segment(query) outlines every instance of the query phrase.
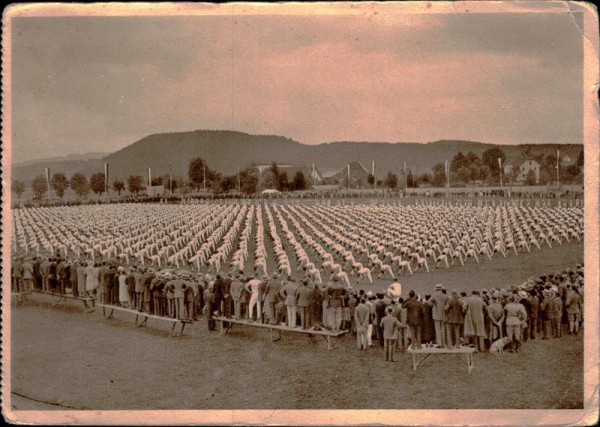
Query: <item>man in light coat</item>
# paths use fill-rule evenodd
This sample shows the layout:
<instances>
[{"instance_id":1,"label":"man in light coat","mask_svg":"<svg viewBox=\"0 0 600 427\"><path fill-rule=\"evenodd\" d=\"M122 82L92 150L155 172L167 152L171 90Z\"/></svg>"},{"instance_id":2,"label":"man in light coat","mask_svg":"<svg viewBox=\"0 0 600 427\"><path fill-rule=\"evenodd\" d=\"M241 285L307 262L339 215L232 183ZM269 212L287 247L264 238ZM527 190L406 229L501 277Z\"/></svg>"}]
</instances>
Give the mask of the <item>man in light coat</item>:
<instances>
[{"instance_id":1,"label":"man in light coat","mask_svg":"<svg viewBox=\"0 0 600 427\"><path fill-rule=\"evenodd\" d=\"M446 327L445 322L445 307L449 297L443 291L443 285L439 284L435 284L435 292L430 299L433 307L432 312L434 323L437 348L441 348L445 346Z\"/></svg>"}]
</instances>

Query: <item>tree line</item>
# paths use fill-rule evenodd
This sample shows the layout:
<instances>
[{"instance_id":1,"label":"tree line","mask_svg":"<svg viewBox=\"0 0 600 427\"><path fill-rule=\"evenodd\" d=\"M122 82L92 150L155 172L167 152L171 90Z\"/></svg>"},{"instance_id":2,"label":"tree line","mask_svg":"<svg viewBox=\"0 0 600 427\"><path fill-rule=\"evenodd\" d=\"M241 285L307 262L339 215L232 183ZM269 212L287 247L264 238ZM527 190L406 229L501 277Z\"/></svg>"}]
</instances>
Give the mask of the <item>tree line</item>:
<instances>
[{"instance_id":1,"label":"tree line","mask_svg":"<svg viewBox=\"0 0 600 427\"><path fill-rule=\"evenodd\" d=\"M203 189L217 195L237 191L244 194L253 194L257 192L260 180L258 169L255 165L251 165L232 175L226 175L211 168L201 157L190 160L188 168L187 179L165 175L152 178L151 186L162 185L168 190L186 194ZM484 151L481 157L472 152L465 153L458 152L449 163L450 185L461 186L478 183L482 184L499 185L501 175L505 184L512 184L519 173L519 167L515 164L508 175L498 163L499 158L505 166L506 156L502 149L495 147ZM101 196L107 190L105 173L100 172L92 174L89 178L81 172L76 172L69 179L64 173L58 172L52 175L49 186L61 200L69 187L80 197L86 197L91 193ZM286 172L273 161L264 173L262 187L282 191L300 191L310 188L309 182L303 172L298 170L290 180ZM436 163L430 172L417 174L408 169L404 172L404 187L411 188L423 186L444 187L448 181L446 164ZM523 160L534 160L540 164L539 184L553 181L556 174L557 159L555 154L532 154L529 148L523 155ZM145 181L140 175L129 175L125 181L117 178L110 183L110 187L119 195L126 189L132 194L138 194L146 189ZM566 183L581 182L583 170L583 149L576 162L560 169L560 181ZM398 175L390 171L383 180L375 181L375 177L369 173L368 184L395 190L401 186ZM48 184L44 175L37 175L31 184L34 199L43 199L48 191ZM25 191L25 184L21 181L17 180L13 182L12 190L19 199ZM538 182L531 170L525 178L524 185L534 185Z\"/></svg>"}]
</instances>

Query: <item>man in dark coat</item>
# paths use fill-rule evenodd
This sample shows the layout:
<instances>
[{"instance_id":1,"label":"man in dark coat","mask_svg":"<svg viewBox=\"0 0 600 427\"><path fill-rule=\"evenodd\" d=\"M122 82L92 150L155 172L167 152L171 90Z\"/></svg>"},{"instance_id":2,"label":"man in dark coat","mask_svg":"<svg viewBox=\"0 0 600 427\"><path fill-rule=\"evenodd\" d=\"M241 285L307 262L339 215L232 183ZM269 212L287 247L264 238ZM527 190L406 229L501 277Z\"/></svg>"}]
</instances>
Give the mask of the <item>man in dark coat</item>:
<instances>
[{"instance_id":1,"label":"man in dark coat","mask_svg":"<svg viewBox=\"0 0 600 427\"><path fill-rule=\"evenodd\" d=\"M409 298L401 306L407 310L407 324L409 328L411 340L412 348L421 348L421 335L423 320L423 310L421 302L417 299L415 291L411 290L409 293Z\"/></svg>"},{"instance_id":2,"label":"man in dark coat","mask_svg":"<svg viewBox=\"0 0 600 427\"><path fill-rule=\"evenodd\" d=\"M227 277L223 281L222 291L223 293L223 304L222 302L223 309L222 311L225 318L232 318L232 313L233 299L231 295L231 285L233 281L233 273L229 272Z\"/></svg>"},{"instance_id":3,"label":"man in dark coat","mask_svg":"<svg viewBox=\"0 0 600 427\"><path fill-rule=\"evenodd\" d=\"M224 285L224 281L221 275L217 275L215 281L213 285L213 310L218 311L219 316L222 314L221 305L224 299L224 290L223 292Z\"/></svg>"},{"instance_id":4,"label":"man in dark coat","mask_svg":"<svg viewBox=\"0 0 600 427\"><path fill-rule=\"evenodd\" d=\"M380 327L381 321L386 315L385 311L386 307L384 300L384 293L377 293L377 299L374 304L375 319L373 323L374 332L377 339L381 347L384 347L384 338L383 329Z\"/></svg>"}]
</instances>

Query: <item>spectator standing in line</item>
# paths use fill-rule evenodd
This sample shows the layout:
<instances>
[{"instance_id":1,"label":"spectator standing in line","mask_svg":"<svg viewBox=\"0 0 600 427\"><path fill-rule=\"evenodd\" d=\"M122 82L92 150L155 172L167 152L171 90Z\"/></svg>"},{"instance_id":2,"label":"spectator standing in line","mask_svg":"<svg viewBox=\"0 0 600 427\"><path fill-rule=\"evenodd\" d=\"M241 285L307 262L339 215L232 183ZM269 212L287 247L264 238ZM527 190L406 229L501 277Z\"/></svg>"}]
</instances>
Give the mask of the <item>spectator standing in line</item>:
<instances>
[{"instance_id":1,"label":"spectator standing in line","mask_svg":"<svg viewBox=\"0 0 600 427\"><path fill-rule=\"evenodd\" d=\"M431 296L432 307L432 313L434 324L437 348L442 348L445 344L446 327L445 324L445 308L448 297L443 291L443 285L439 284L435 284L435 293Z\"/></svg>"},{"instance_id":2,"label":"spectator standing in line","mask_svg":"<svg viewBox=\"0 0 600 427\"><path fill-rule=\"evenodd\" d=\"M422 338L422 343L427 344L433 343L435 340L435 329L433 317L433 305L431 301L431 295L425 295L425 300L422 304L423 317Z\"/></svg>"},{"instance_id":3,"label":"spectator standing in line","mask_svg":"<svg viewBox=\"0 0 600 427\"><path fill-rule=\"evenodd\" d=\"M341 327L342 317L342 297L345 292L344 288L339 281L339 277L334 275L331 283L327 286L326 293L329 299L329 303L330 317L332 321L332 330L339 331Z\"/></svg>"},{"instance_id":4,"label":"spectator standing in line","mask_svg":"<svg viewBox=\"0 0 600 427\"><path fill-rule=\"evenodd\" d=\"M33 286L33 270L34 272L33 264L31 263L29 258L25 258L22 267L22 292L29 294L31 293Z\"/></svg>"},{"instance_id":5,"label":"spectator standing in line","mask_svg":"<svg viewBox=\"0 0 600 427\"><path fill-rule=\"evenodd\" d=\"M75 298L79 298L78 283L78 264L79 264L77 260L73 260L70 264L69 273L69 278L70 286L72 290L73 297Z\"/></svg>"},{"instance_id":6,"label":"spectator standing in line","mask_svg":"<svg viewBox=\"0 0 600 427\"><path fill-rule=\"evenodd\" d=\"M231 285L233 281L233 273L230 271L226 277L223 282L223 300L222 307L223 316L227 318L232 318L233 300L231 294Z\"/></svg>"},{"instance_id":7,"label":"spectator standing in line","mask_svg":"<svg viewBox=\"0 0 600 427\"><path fill-rule=\"evenodd\" d=\"M415 291L411 289L408 299L401 306L407 310L407 323L409 330L411 341L411 345L413 349L421 349L421 336L423 319L422 316L422 304L417 298Z\"/></svg>"},{"instance_id":8,"label":"spectator standing in line","mask_svg":"<svg viewBox=\"0 0 600 427\"><path fill-rule=\"evenodd\" d=\"M566 307L569 325L569 335L577 335L581 318L582 304L582 299L579 293L579 287L576 283L575 285L568 284L567 287L569 292L568 293L566 303Z\"/></svg>"},{"instance_id":9,"label":"spectator standing in line","mask_svg":"<svg viewBox=\"0 0 600 427\"><path fill-rule=\"evenodd\" d=\"M385 303L383 299L384 297L383 293L377 293L376 296L377 298L374 303L375 318L373 324L374 333L381 347L384 347L384 339L383 332L381 328L381 321L386 314L386 307Z\"/></svg>"},{"instance_id":10,"label":"spectator standing in line","mask_svg":"<svg viewBox=\"0 0 600 427\"><path fill-rule=\"evenodd\" d=\"M57 265L55 260L54 259L50 259L50 263L48 269L48 281L49 287L51 291L56 292L57 284Z\"/></svg>"},{"instance_id":11,"label":"spectator standing in line","mask_svg":"<svg viewBox=\"0 0 600 427\"><path fill-rule=\"evenodd\" d=\"M242 318L241 305L241 298L244 286L241 280L241 277L239 273L237 273L231 285L230 290L231 294L234 304L234 315L235 319L239 320Z\"/></svg>"},{"instance_id":12,"label":"spectator standing in line","mask_svg":"<svg viewBox=\"0 0 600 427\"><path fill-rule=\"evenodd\" d=\"M398 320L393 314L393 307L389 306L386 309L386 316L381 320L380 325L384 338L384 360L387 361L394 362L395 356L396 341L398 336L398 329L402 326Z\"/></svg>"},{"instance_id":13,"label":"spectator standing in line","mask_svg":"<svg viewBox=\"0 0 600 427\"><path fill-rule=\"evenodd\" d=\"M555 285L552 289L554 294L555 304L555 311L553 319L554 323L554 328L555 338L558 338L562 337L562 328L563 306L562 298L560 292Z\"/></svg>"},{"instance_id":14,"label":"spectator standing in line","mask_svg":"<svg viewBox=\"0 0 600 427\"><path fill-rule=\"evenodd\" d=\"M36 290L41 290L42 288L42 281L41 268L42 258L38 256L36 257L35 257L33 262L33 266L34 274L33 272L34 280L34 286Z\"/></svg>"},{"instance_id":15,"label":"spectator standing in line","mask_svg":"<svg viewBox=\"0 0 600 427\"><path fill-rule=\"evenodd\" d=\"M504 308L500 302L501 294L500 292L496 291L492 296L490 305L487 308L487 315L490 320L488 332L488 337L491 343L498 339L502 337L503 325L505 318L504 312Z\"/></svg>"},{"instance_id":16,"label":"spectator standing in line","mask_svg":"<svg viewBox=\"0 0 600 427\"><path fill-rule=\"evenodd\" d=\"M50 265L51 263L49 258L44 258L40 265L40 271L42 279L42 289L45 293L50 291L49 276L49 271Z\"/></svg>"},{"instance_id":17,"label":"spectator standing in line","mask_svg":"<svg viewBox=\"0 0 600 427\"><path fill-rule=\"evenodd\" d=\"M460 293L454 289L451 291L450 298L446 301L445 310L445 317L447 324L447 328L448 332L446 340L446 347L450 349L455 348L460 348L461 342L461 331L464 327L463 303L460 298Z\"/></svg>"},{"instance_id":18,"label":"spectator standing in line","mask_svg":"<svg viewBox=\"0 0 600 427\"><path fill-rule=\"evenodd\" d=\"M77 268L77 285L78 295L82 298L86 297L87 293L86 292L86 277L85 272L86 268L82 263L78 263Z\"/></svg>"},{"instance_id":19,"label":"spectator standing in line","mask_svg":"<svg viewBox=\"0 0 600 427\"><path fill-rule=\"evenodd\" d=\"M485 306L483 300L480 298L478 290L473 290L470 296L464 299L464 311L465 315L464 332L464 336L472 338L477 349L477 350L481 352L485 350L484 343L485 336L484 311Z\"/></svg>"},{"instance_id":20,"label":"spectator standing in line","mask_svg":"<svg viewBox=\"0 0 600 427\"><path fill-rule=\"evenodd\" d=\"M511 341L511 345L510 352L519 351L521 346L521 341L522 323L527 321L527 315L524 306L518 302L519 298L516 294L509 297L509 302L504 308L506 320L507 336Z\"/></svg>"},{"instance_id":21,"label":"spectator standing in line","mask_svg":"<svg viewBox=\"0 0 600 427\"><path fill-rule=\"evenodd\" d=\"M540 303L537 292L534 288L529 291L529 302L531 309L531 316L529 320L530 323L529 327L530 339L535 339L540 329L539 325L540 307Z\"/></svg>"},{"instance_id":22,"label":"spectator standing in line","mask_svg":"<svg viewBox=\"0 0 600 427\"><path fill-rule=\"evenodd\" d=\"M369 328L370 310L365 303L365 299L361 299L360 303L359 303L354 311L354 319L356 327L357 337L357 348L360 350L366 350L369 345L367 337L368 330Z\"/></svg>"},{"instance_id":23,"label":"spectator standing in line","mask_svg":"<svg viewBox=\"0 0 600 427\"><path fill-rule=\"evenodd\" d=\"M17 257L13 259L12 264L11 274L12 280L12 290L15 292L21 292L22 284L22 278L23 272L22 265L22 261L21 257Z\"/></svg>"},{"instance_id":24,"label":"spectator standing in line","mask_svg":"<svg viewBox=\"0 0 600 427\"><path fill-rule=\"evenodd\" d=\"M554 323L553 318L555 313L556 307L555 309L554 295L550 289L544 289L543 294L544 298L540 306L541 317L544 327L543 340L548 339L553 337L554 335L553 331L554 327Z\"/></svg>"},{"instance_id":25,"label":"spectator standing in line","mask_svg":"<svg viewBox=\"0 0 600 427\"><path fill-rule=\"evenodd\" d=\"M308 286L308 279L303 279L300 286L296 289L295 293L296 303L297 309L300 315L300 327L303 329L308 329L308 319L309 315L308 311L309 307L309 301L311 290Z\"/></svg>"},{"instance_id":26,"label":"spectator standing in line","mask_svg":"<svg viewBox=\"0 0 600 427\"><path fill-rule=\"evenodd\" d=\"M287 310L287 323L289 327L294 328L296 327L296 294L297 286L294 282L290 280L281 288L279 292L282 299Z\"/></svg>"}]
</instances>

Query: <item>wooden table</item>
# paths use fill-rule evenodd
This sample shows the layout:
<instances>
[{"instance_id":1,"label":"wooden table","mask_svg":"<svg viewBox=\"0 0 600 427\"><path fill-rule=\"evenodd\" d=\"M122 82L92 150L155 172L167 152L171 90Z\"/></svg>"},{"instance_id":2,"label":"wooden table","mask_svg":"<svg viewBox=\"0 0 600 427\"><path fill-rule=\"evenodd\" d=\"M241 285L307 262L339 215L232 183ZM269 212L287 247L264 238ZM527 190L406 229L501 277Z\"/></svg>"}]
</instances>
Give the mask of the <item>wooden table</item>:
<instances>
[{"instance_id":1,"label":"wooden table","mask_svg":"<svg viewBox=\"0 0 600 427\"><path fill-rule=\"evenodd\" d=\"M413 360L413 368L416 372L418 366L420 365L432 354L440 355L445 354L453 354L460 360L467 365L469 374L471 374L474 365L473 362L473 354L476 349L472 347L462 346L459 348L452 348L422 347L417 349L412 347L412 344L407 351L412 354ZM466 360L461 359L461 355L466 355Z\"/></svg>"},{"instance_id":2,"label":"wooden table","mask_svg":"<svg viewBox=\"0 0 600 427\"><path fill-rule=\"evenodd\" d=\"M217 316L212 318L220 323L220 333L225 334L231 331L234 324L244 325L259 328L268 329L270 337L272 342L280 340L282 331L299 333L309 335L317 335L323 337L327 343L327 350L329 351L334 348L331 338L339 337L347 333L347 330L336 331L328 330L316 330L296 328L277 324L261 323L255 321L241 320Z\"/></svg>"},{"instance_id":3,"label":"wooden table","mask_svg":"<svg viewBox=\"0 0 600 427\"><path fill-rule=\"evenodd\" d=\"M102 308L104 320L105 319L113 318L114 311L117 311L135 314L134 327L139 327L146 326L149 318L170 322L172 325L169 333L169 337L172 337L175 328L177 324L181 324L181 329L178 336L182 335L186 324L193 322L190 320L180 319L158 316L143 312L127 308L104 304L97 304ZM138 319L142 318L142 319L138 324Z\"/></svg>"}]
</instances>

